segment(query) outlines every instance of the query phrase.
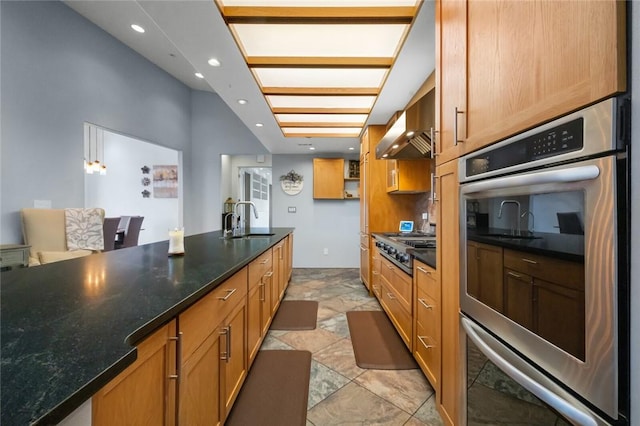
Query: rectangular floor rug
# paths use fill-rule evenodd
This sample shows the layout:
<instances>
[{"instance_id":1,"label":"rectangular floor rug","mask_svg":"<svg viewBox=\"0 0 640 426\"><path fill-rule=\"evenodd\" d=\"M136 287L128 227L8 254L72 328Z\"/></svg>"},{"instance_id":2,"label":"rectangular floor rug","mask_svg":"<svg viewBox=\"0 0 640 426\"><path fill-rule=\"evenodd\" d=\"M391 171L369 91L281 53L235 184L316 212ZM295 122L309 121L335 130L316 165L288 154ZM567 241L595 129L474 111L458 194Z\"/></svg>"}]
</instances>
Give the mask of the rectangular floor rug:
<instances>
[{"instance_id":1,"label":"rectangular floor rug","mask_svg":"<svg viewBox=\"0 0 640 426\"><path fill-rule=\"evenodd\" d=\"M280 306L272 322L270 329L273 330L311 330L316 328L318 304L318 301L294 300L286 300L281 302Z\"/></svg>"},{"instance_id":2,"label":"rectangular floor rug","mask_svg":"<svg viewBox=\"0 0 640 426\"><path fill-rule=\"evenodd\" d=\"M368 369L394 370L413 369L418 367L413 357L384 311L350 311L346 313L353 348L357 365L361 368Z\"/></svg>"},{"instance_id":3,"label":"rectangular floor rug","mask_svg":"<svg viewBox=\"0 0 640 426\"><path fill-rule=\"evenodd\" d=\"M261 350L256 357L242 388L225 423L228 426L280 426L285 425L298 426L305 426L306 422L311 363L311 352L295 350Z\"/></svg>"}]
</instances>

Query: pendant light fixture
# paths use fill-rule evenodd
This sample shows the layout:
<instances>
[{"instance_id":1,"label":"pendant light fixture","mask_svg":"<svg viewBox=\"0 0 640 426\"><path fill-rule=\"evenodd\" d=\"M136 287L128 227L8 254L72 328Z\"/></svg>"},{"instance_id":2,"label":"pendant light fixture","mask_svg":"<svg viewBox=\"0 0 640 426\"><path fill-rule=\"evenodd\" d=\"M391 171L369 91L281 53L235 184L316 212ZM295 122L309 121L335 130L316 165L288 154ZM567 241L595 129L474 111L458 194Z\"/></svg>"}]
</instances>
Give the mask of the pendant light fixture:
<instances>
[{"instance_id":1,"label":"pendant light fixture","mask_svg":"<svg viewBox=\"0 0 640 426\"><path fill-rule=\"evenodd\" d=\"M87 174L95 174L106 175L107 168L104 159L104 129L88 123L84 123L84 169Z\"/></svg>"}]
</instances>

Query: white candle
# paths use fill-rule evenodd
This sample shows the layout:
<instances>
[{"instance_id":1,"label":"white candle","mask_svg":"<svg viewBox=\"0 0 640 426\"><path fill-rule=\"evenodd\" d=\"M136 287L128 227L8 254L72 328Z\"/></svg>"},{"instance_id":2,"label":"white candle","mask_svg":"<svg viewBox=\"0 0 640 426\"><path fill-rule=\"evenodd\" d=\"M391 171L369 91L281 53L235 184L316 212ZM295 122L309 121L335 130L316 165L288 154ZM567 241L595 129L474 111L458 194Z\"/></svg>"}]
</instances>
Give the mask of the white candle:
<instances>
[{"instance_id":1,"label":"white candle","mask_svg":"<svg viewBox=\"0 0 640 426\"><path fill-rule=\"evenodd\" d=\"M184 232L183 228L176 228L169 231L169 249L168 254L184 254Z\"/></svg>"}]
</instances>

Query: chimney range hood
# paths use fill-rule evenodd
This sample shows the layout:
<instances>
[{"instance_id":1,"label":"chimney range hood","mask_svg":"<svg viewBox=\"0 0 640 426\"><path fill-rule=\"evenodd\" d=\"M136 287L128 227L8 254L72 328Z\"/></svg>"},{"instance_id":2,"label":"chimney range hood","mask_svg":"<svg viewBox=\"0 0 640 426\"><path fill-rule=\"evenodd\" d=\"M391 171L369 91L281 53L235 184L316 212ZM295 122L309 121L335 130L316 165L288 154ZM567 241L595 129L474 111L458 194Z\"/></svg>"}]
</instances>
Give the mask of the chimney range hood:
<instances>
[{"instance_id":1,"label":"chimney range hood","mask_svg":"<svg viewBox=\"0 0 640 426\"><path fill-rule=\"evenodd\" d=\"M404 111L396 113L388 125L386 133L376 147L376 159L412 159L429 157L431 150L431 129L435 127L435 90L431 90L416 102Z\"/></svg>"}]
</instances>

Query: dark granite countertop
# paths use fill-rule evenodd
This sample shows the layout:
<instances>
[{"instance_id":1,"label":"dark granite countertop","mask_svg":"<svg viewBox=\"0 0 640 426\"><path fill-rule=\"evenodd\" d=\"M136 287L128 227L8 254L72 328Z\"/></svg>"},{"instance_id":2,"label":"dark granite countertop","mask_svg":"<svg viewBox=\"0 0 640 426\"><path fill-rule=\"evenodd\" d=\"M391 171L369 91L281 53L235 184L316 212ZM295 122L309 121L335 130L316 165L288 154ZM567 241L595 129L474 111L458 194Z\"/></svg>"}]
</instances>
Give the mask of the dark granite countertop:
<instances>
[{"instance_id":1,"label":"dark granite countertop","mask_svg":"<svg viewBox=\"0 0 640 426\"><path fill-rule=\"evenodd\" d=\"M219 231L185 237L185 256L168 257L168 241L97 254L82 258L4 272L0 275L1 403L0 423L4 425L55 424L72 412L136 359L135 345L290 233L293 228L271 228L272 236L249 239L222 239ZM262 229L251 232L266 232Z\"/></svg>"},{"instance_id":2,"label":"dark granite countertop","mask_svg":"<svg viewBox=\"0 0 640 426\"><path fill-rule=\"evenodd\" d=\"M414 258L422 262L435 269L436 269L436 248L422 248L420 249L416 249L408 250Z\"/></svg>"},{"instance_id":3,"label":"dark granite countertop","mask_svg":"<svg viewBox=\"0 0 640 426\"><path fill-rule=\"evenodd\" d=\"M551 256L569 261L580 262L584 262L584 235L579 235L552 233L541 233L535 232L532 236L536 238L509 238L510 230L495 228L480 229L482 230L467 229L467 237L469 240L498 246L545 256Z\"/></svg>"}]
</instances>

